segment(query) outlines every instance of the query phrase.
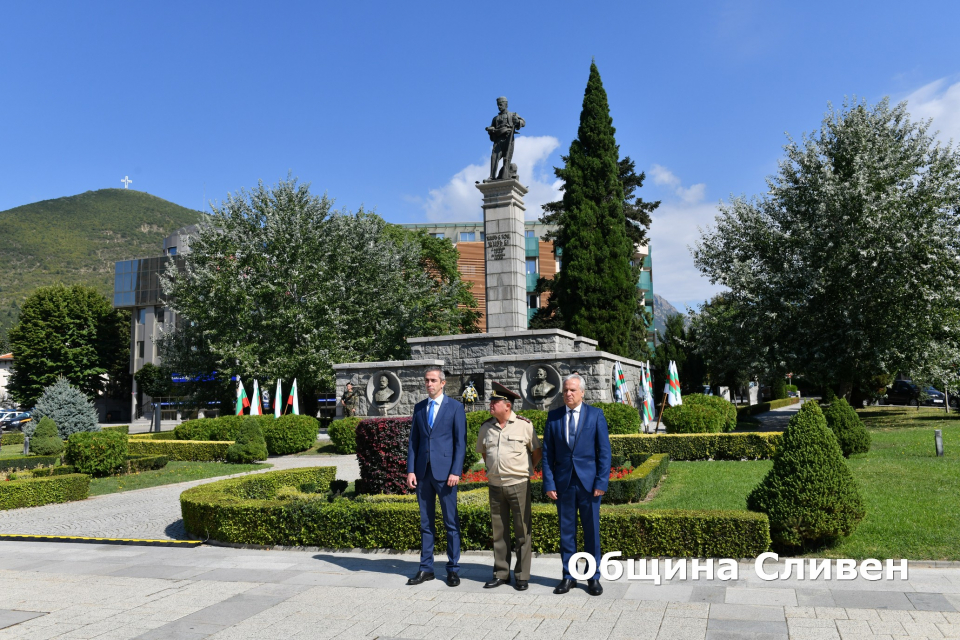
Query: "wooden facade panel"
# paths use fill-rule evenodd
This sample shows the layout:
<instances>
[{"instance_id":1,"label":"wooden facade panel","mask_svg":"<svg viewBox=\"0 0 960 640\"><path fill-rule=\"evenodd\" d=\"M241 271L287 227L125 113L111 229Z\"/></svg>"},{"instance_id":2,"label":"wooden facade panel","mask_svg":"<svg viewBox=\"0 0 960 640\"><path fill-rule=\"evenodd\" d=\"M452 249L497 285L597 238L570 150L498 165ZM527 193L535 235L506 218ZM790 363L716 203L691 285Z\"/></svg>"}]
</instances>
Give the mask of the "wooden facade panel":
<instances>
[{"instance_id":1,"label":"wooden facade panel","mask_svg":"<svg viewBox=\"0 0 960 640\"><path fill-rule=\"evenodd\" d=\"M479 323L481 332L486 332L485 302L484 242L460 242L456 245L460 255L458 266L463 280L472 284L471 292L477 301L479 310L481 315Z\"/></svg>"},{"instance_id":2,"label":"wooden facade panel","mask_svg":"<svg viewBox=\"0 0 960 640\"><path fill-rule=\"evenodd\" d=\"M539 275L544 278L553 279L556 274L556 261L553 252L553 242L545 242L539 241L538 259ZM541 307L546 306L549 298L549 293L545 293L541 295L540 303Z\"/></svg>"}]
</instances>

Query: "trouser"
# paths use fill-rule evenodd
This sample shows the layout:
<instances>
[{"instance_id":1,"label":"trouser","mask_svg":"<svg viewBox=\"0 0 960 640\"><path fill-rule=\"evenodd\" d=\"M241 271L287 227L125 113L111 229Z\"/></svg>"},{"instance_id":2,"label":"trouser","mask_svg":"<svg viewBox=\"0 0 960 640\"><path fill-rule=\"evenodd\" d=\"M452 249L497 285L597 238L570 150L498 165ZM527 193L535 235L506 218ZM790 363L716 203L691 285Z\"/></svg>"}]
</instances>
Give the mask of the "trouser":
<instances>
[{"instance_id":1,"label":"trouser","mask_svg":"<svg viewBox=\"0 0 960 640\"><path fill-rule=\"evenodd\" d=\"M433 573L435 539L437 534L436 529L436 503L439 496L443 523L446 533L447 551L448 561L446 565L447 572L455 574L459 572L460 543L460 531L457 507L457 487L448 487L445 481L437 481L433 476L429 463L422 478L418 478L417 493L420 514L421 552L420 571Z\"/></svg>"},{"instance_id":2,"label":"trouser","mask_svg":"<svg viewBox=\"0 0 960 640\"><path fill-rule=\"evenodd\" d=\"M569 484L562 492L558 492L557 504L560 535L560 545L563 578L572 578L569 569L569 562L576 549L577 514L583 531L584 551L593 555L596 561L597 570L592 577L596 580L600 578L599 568L601 559L601 553L599 529L599 512L601 496L594 497L591 489L585 488L573 471Z\"/></svg>"},{"instance_id":3,"label":"trouser","mask_svg":"<svg viewBox=\"0 0 960 640\"><path fill-rule=\"evenodd\" d=\"M517 561L514 570L516 580L530 580L532 541L531 485L528 480L520 483L504 487L489 486L489 502L491 511L494 558L494 576L500 579L509 580L511 551L515 549ZM510 536L511 515L515 537Z\"/></svg>"}]
</instances>

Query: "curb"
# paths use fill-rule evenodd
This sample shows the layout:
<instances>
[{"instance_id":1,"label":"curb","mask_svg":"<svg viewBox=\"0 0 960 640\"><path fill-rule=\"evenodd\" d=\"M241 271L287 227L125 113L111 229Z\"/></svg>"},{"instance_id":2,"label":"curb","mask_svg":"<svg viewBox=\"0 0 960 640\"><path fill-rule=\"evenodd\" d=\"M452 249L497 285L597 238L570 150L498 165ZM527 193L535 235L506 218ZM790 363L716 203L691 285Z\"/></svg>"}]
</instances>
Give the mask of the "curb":
<instances>
[{"instance_id":1,"label":"curb","mask_svg":"<svg viewBox=\"0 0 960 640\"><path fill-rule=\"evenodd\" d=\"M0 541L54 542L126 545L163 547L193 548L202 545L203 541L198 540L128 539L73 536L59 536L16 534L0 534Z\"/></svg>"}]
</instances>

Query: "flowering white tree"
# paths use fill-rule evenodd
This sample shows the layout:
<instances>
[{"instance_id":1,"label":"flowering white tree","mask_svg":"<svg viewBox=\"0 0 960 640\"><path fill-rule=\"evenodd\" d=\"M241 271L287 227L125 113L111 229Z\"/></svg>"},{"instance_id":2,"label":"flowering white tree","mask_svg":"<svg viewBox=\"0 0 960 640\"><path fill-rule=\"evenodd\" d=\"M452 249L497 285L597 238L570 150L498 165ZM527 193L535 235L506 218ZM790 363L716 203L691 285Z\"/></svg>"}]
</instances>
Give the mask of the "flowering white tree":
<instances>
[{"instance_id":1,"label":"flowering white tree","mask_svg":"<svg viewBox=\"0 0 960 640\"><path fill-rule=\"evenodd\" d=\"M474 314L457 306L472 299L455 269L438 272L424 256L424 239L386 224L380 217L368 212L333 211L330 199L309 194L309 186L288 178L270 189L261 184L251 192L242 191L214 208L211 218L192 239L181 270L168 269L163 282L164 291L181 320L179 330L163 339L164 364L183 374L205 375L215 366L221 382L233 374L265 380L297 378L305 399L316 391L333 387L333 363L396 359L408 353L407 337L457 332Z\"/></svg>"},{"instance_id":2,"label":"flowering white tree","mask_svg":"<svg viewBox=\"0 0 960 640\"><path fill-rule=\"evenodd\" d=\"M750 314L774 367L784 366L859 396L861 385L878 374L925 368L943 340L955 343L960 331L957 311L960 306L960 154L953 148L935 143L926 123L911 123L904 103L891 108L885 99L871 109L864 103L853 102L828 112L819 131L799 143L789 140L778 174L768 179L768 193L752 199L738 198L723 206L713 228L706 229L693 252L696 265L712 282L727 286L739 309Z\"/></svg>"}]
</instances>

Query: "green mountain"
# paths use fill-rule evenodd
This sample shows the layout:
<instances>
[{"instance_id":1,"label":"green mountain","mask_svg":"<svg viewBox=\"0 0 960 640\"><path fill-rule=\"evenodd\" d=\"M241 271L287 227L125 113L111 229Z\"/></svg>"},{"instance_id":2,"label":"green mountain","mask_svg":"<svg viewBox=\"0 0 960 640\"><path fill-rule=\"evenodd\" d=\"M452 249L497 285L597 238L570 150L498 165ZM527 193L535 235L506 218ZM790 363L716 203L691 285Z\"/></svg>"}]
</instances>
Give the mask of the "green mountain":
<instances>
[{"instance_id":1,"label":"green mountain","mask_svg":"<svg viewBox=\"0 0 960 640\"><path fill-rule=\"evenodd\" d=\"M0 212L0 343L5 342L7 330L16 322L20 304L36 287L58 283L92 285L112 300L114 261L118 260L159 255L162 251L162 240L174 230L199 221L203 214L143 192L121 189L102 189L73 196L37 202Z\"/></svg>"}]
</instances>

